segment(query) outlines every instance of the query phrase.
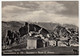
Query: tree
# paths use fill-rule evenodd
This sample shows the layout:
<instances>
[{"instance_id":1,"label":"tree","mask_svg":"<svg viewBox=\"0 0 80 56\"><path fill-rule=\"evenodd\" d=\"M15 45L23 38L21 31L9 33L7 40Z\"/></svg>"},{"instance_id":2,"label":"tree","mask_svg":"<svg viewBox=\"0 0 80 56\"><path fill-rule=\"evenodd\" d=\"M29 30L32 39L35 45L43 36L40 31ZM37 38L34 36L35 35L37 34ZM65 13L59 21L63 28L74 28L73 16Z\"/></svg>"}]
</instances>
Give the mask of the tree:
<instances>
[{"instance_id":1,"label":"tree","mask_svg":"<svg viewBox=\"0 0 80 56\"><path fill-rule=\"evenodd\" d=\"M60 25L56 26L56 27L51 34L52 34L51 40L52 39L54 39L56 42L56 46L58 46L58 41L62 41L64 45L65 44L66 46L70 46L71 42L70 44L70 41L73 40L78 43L79 41L79 37L78 39L79 35L78 30L76 31L75 29L71 28L64 27ZM65 40L61 40L61 38L64 39ZM64 38L62 38L62 37L63 37Z\"/></svg>"},{"instance_id":2,"label":"tree","mask_svg":"<svg viewBox=\"0 0 80 56\"><path fill-rule=\"evenodd\" d=\"M52 37L48 38L56 41L56 46L58 46L58 41L60 41L60 36L59 35L54 33L53 31L51 34L51 36Z\"/></svg>"},{"instance_id":3,"label":"tree","mask_svg":"<svg viewBox=\"0 0 80 56\"><path fill-rule=\"evenodd\" d=\"M61 38L64 37L64 38L67 37L67 40L64 40L64 42L67 42L67 44L65 43L67 46L70 46L70 42L71 38L70 34L65 27L63 27L59 25L54 29L53 37L56 42L56 46L58 46L58 41L62 41Z\"/></svg>"},{"instance_id":4,"label":"tree","mask_svg":"<svg viewBox=\"0 0 80 56\"><path fill-rule=\"evenodd\" d=\"M66 44L68 46L70 46L70 41L72 37L71 36L71 32L66 28L64 27L63 26L61 31L64 38L66 38L68 39L63 41L66 42L63 44ZM65 43L67 42L67 44Z\"/></svg>"}]
</instances>

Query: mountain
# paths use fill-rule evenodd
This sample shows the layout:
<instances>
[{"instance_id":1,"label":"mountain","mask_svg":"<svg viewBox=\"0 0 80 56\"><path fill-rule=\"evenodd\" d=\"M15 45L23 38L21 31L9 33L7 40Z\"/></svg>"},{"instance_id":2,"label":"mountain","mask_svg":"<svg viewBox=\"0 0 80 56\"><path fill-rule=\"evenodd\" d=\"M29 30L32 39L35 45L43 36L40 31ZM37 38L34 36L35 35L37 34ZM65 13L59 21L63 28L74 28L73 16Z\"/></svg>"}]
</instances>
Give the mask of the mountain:
<instances>
[{"instance_id":1,"label":"mountain","mask_svg":"<svg viewBox=\"0 0 80 56\"><path fill-rule=\"evenodd\" d=\"M6 22L2 21L2 37L4 38L6 34L7 30L18 31L20 27L24 26L25 22L20 22L14 21ZM32 23L40 26L48 30L49 32L53 32L54 29L59 25L61 24L55 23L48 22L50 23L41 22L35 23L37 22L30 22L28 23ZM65 27L77 29L76 28L78 29L78 27L74 25L64 24L63 26Z\"/></svg>"},{"instance_id":2,"label":"mountain","mask_svg":"<svg viewBox=\"0 0 80 56\"><path fill-rule=\"evenodd\" d=\"M7 30L18 31L20 27L24 25L24 24L19 23L21 22L10 21L12 22L3 22L2 20L2 37L6 37L5 36L7 32Z\"/></svg>"}]
</instances>

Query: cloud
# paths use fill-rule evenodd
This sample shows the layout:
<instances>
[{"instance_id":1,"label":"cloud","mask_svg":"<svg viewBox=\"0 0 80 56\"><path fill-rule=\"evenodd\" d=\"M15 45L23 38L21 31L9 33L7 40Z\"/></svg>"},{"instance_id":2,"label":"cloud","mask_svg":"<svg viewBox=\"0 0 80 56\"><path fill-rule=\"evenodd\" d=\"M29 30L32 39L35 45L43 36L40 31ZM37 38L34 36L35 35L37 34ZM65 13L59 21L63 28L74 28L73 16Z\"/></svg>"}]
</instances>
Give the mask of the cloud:
<instances>
[{"instance_id":1,"label":"cloud","mask_svg":"<svg viewBox=\"0 0 80 56\"><path fill-rule=\"evenodd\" d=\"M25 7L27 9L36 11L35 10L43 10L47 12L52 12L53 13L53 12L60 12L66 10L66 7L64 7L64 4L62 4L57 2L53 2L51 1L51 2L3 2L2 4L3 4L3 5L6 8L7 7L7 8L11 8L6 10L14 9L14 8L17 8L15 10L17 10L17 9L22 9L22 8L24 9ZM21 7L23 7L21 8ZM4 5L5 5L5 6ZM10 6L11 5L11 6Z\"/></svg>"},{"instance_id":2,"label":"cloud","mask_svg":"<svg viewBox=\"0 0 80 56\"><path fill-rule=\"evenodd\" d=\"M3 7L2 10L2 17L3 15L2 20L5 21L24 21L39 22L50 22L64 24L73 24L78 26L78 18L76 17L69 17L62 14L58 14L57 12L59 12L69 10L63 5L65 4L61 4L57 2L33 2L35 3L30 2L31 5L30 6L28 2L24 4L22 2L17 5L19 6L15 5L8 5ZM35 5L32 4L37 4L36 8Z\"/></svg>"},{"instance_id":3,"label":"cloud","mask_svg":"<svg viewBox=\"0 0 80 56\"><path fill-rule=\"evenodd\" d=\"M3 2L5 3L2 3L7 5L3 7L2 10L2 16L6 18L11 17L9 18L14 17L16 17L19 13L19 15L22 14L20 15L25 14L29 12L38 11L43 10L48 13L52 13L55 14L53 13L65 10L65 6L64 8L63 4L60 4L56 2ZM14 3L14 5L12 4ZM37 8L37 6L38 6L38 7Z\"/></svg>"},{"instance_id":4,"label":"cloud","mask_svg":"<svg viewBox=\"0 0 80 56\"><path fill-rule=\"evenodd\" d=\"M18 13L30 10L29 8L24 8L16 6L12 6L8 5L2 8L2 13Z\"/></svg>"},{"instance_id":5,"label":"cloud","mask_svg":"<svg viewBox=\"0 0 80 56\"><path fill-rule=\"evenodd\" d=\"M73 24L78 26L78 19L76 18L77 19L73 18L66 17L62 15L48 13L42 10L39 11L37 11L26 13L25 13L18 15L15 17L2 18L4 19L2 20L9 21L24 21L37 22L50 22L64 24ZM12 14L12 16L13 16L13 15ZM76 24L76 22L77 22L77 23Z\"/></svg>"},{"instance_id":6,"label":"cloud","mask_svg":"<svg viewBox=\"0 0 80 56\"><path fill-rule=\"evenodd\" d=\"M26 16L27 19L28 17L28 21L35 22L50 22L63 24L74 24L78 26L78 18L74 18L66 17L62 15L56 14L47 13L44 11L36 11ZM77 22L77 23L76 24L76 22Z\"/></svg>"},{"instance_id":7,"label":"cloud","mask_svg":"<svg viewBox=\"0 0 80 56\"><path fill-rule=\"evenodd\" d=\"M57 2L40 2L42 3L37 2L40 4L40 8L38 8L47 12L53 13L56 12L60 12L66 10L66 7L64 7L64 4L61 4Z\"/></svg>"},{"instance_id":8,"label":"cloud","mask_svg":"<svg viewBox=\"0 0 80 56\"><path fill-rule=\"evenodd\" d=\"M66 2L62 1L58 1L58 3L63 4L65 5L63 6L67 8L67 10L64 10L60 12L56 12L59 14L59 13L64 15L65 16L74 17L78 17L78 15L79 9L78 11L79 7L79 2L77 1L70 1L72 2L68 1Z\"/></svg>"}]
</instances>

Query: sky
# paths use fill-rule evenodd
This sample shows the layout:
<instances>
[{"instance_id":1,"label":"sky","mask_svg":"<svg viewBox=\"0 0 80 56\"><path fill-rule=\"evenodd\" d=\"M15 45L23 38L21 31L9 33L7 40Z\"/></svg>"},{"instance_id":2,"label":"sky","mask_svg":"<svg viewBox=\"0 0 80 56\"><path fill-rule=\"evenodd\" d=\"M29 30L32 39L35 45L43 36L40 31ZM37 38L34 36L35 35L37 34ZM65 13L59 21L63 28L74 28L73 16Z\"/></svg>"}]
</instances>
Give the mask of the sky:
<instances>
[{"instance_id":1,"label":"sky","mask_svg":"<svg viewBox=\"0 0 80 56\"><path fill-rule=\"evenodd\" d=\"M26 21L33 22L50 22L64 24L73 24L77 26L79 25L79 21L78 10L78 2L76 1L41 1L43 2L35 1L3 1L2 4L2 21L24 21L28 22Z\"/></svg>"}]
</instances>

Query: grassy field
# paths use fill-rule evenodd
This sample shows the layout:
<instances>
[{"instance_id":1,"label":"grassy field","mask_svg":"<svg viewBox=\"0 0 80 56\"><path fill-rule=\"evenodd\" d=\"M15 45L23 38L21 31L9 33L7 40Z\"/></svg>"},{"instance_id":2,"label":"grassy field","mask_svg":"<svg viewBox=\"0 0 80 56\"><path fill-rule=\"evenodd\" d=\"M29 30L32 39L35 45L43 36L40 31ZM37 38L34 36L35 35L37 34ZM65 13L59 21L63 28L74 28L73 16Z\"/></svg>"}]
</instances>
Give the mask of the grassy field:
<instances>
[{"instance_id":1,"label":"grassy field","mask_svg":"<svg viewBox=\"0 0 80 56\"><path fill-rule=\"evenodd\" d=\"M3 53L1 54L47 54L60 55L74 55L72 54L77 55L78 55L78 53L74 53L73 50L74 49L78 50L78 47L51 47L51 46L43 48L33 49L30 50L26 49L26 45L27 44L23 45L24 44L13 47L9 49L3 49ZM23 49L23 47L24 47L24 48Z\"/></svg>"}]
</instances>

